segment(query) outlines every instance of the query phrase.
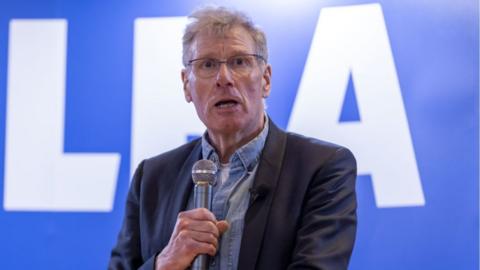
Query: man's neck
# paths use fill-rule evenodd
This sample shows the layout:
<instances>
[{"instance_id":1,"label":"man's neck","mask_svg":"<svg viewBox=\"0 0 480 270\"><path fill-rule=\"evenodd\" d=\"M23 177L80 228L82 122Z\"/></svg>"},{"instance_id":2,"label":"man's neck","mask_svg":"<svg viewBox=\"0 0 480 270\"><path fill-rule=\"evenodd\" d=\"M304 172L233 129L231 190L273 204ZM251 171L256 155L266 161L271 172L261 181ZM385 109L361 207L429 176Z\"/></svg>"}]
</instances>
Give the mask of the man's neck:
<instances>
[{"instance_id":1,"label":"man's neck","mask_svg":"<svg viewBox=\"0 0 480 270\"><path fill-rule=\"evenodd\" d=\"M246 144L260 134L264 127L265 121L262 121L262 124L253 131L248 134L241 132L230 134L221 134L208 131L208 138L211 144L216 150L218 155L221 163L228 163L230 158L235 152L239 148Z\"/></svg>"}]
</instances>

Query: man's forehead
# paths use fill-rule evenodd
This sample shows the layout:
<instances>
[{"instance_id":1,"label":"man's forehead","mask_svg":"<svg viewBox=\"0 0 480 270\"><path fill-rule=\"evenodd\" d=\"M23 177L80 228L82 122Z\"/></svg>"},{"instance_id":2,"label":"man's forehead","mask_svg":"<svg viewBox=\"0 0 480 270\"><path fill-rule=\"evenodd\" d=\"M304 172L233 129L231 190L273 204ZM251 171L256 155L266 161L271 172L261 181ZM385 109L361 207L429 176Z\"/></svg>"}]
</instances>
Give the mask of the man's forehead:
<instances>
[{"instance_id":1,"label":"man's forehead","mask_svg":"<svg viewBox=\"0 0 480 270\"><path fill-rule=\"evenodd\" d=\"M217 55L223 53L235 54L236 53L254 53L254 47L255 49L254 41L249 32L242 27L238 26L239 27L233 27L221 32L217 32L206 30L201 30L195 37L191 49L194 56L202 55L203 56L209 56L212 54Z\"/></svg>"}]
</instances>

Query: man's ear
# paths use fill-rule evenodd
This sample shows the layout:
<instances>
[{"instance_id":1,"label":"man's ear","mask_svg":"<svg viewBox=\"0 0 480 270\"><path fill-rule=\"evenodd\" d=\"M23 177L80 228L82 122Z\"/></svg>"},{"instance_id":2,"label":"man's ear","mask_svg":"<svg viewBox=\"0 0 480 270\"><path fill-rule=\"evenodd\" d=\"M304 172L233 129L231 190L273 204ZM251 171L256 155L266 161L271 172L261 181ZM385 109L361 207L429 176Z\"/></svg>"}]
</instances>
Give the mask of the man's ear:
<instances>
[{"instance_id":1,"label":"man's ear","mask_svg":"<svg viewBox=\"0 0 480 270\"><path fill-rule=\"evenodd\" d=\"M262 95L265 99L266 98L270 95L271 85L271 80L272 72L271 65L267 64L264 70L263 75L262 81L263 85L262 90L263 91Z\"/></svg>"},{"instance_id":2,"label":"man's ear","mask_svg":"<svg viewBox=\"0 0 480 270\"><path fill-rule=\"evenodd\" d=\"M181 79L183 84L183 88L185 100L189 103L192 101L192 98L188 83L189 81L188 76L188 72L186 69L182 69L181 74Z\"/></svg>"}]
</instances>

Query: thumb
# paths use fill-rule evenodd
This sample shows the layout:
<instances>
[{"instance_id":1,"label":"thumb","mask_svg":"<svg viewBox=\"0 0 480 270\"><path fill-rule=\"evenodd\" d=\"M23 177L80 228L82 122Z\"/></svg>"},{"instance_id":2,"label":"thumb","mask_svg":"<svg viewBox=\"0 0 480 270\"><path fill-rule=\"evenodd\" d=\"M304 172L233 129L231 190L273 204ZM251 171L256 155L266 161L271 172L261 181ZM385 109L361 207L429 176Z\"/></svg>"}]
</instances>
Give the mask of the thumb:
<instances>
[{"instance_id":1,"label":"thumb","mask_svg":"<svg viewBox=\"0 0 480 270\"><path fill-rule=\"evenodd\" d=\"M216 225L218 229L220 234L222 234L229 229L230 226L229 225L227 221L223 220L222 221L218 221L216 224Z\"/></svg>"}]
</instances>

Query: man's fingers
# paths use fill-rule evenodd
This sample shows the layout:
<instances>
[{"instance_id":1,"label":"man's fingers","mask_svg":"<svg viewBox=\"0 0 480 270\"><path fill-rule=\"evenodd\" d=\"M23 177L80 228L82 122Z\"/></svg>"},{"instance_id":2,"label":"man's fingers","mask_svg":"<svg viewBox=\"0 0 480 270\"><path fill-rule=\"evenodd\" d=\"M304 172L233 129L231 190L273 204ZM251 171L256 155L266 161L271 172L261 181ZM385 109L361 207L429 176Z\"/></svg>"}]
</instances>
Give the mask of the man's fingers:
<instances>
[{"instance_id":1,"label":"man's fingers","mask_svg":"<svg viewBox=\"0 0 480 270\"><path fill-rule=\"evenodd\" d=\"M181 231L175 240L172 246L178 248L191 255L188 255L194 257L199 254L208 254L214 256L216 253L218 245L218 239L211 234L207 233L203 233L188 231Z\"/></svg>"},{"instance_id":2,"label":"man's fingers","mask_svg":"<svg viewBox=\"0 0 480 270\"><path fill-rule=\"evenodd\" d=\"M208 210L204 208L198 208L179 213L173 238L175 243L174 246L183 247L196 254L207 254L214 256L217 251L218 245L218 237L230 228L227 221L223 220L221 221L217 221L214 215Z\"/></svg>"},{"instance_id":3,"label":"man's fingers","mask_svg":"<svg viewBox=\"0 0 480 270\"><path fill-rule=\"evenodd\" d=\"M186 230L187 231L191 231L207 233L213 234L213 236L218 237L219 237L220 233L216 225L216 223L209 221L202 221L185 218L181 218L177 220L176 229L179 232Z\"/></svg>"},{"instance_id":4,"label":"man's fingers","mask_svg":"<svg viewBox=\"0 0 480 270\"><path fill-rule=\"evenodd\" d=\"M198 232L192 231L188 231L184 230L186 231L182 231L179 233L178 240L181 242L186 242L191 241L210 244L214 246L216 249L218 246L218 238L212 234L210 233Z\"/></svg>"},{"instance_id":5,"label":"man's fingers","mask_svg":"<svg viewBox=\"0 0 480 270\"><path fill-rule=\"evenodd\" d=\"M220 235L222 234L229 229L230 226L229 225L227 221L224 220L216 222L216 226L218 229Z\"/></svg>"},{"instance_id":6,"label":"man's fingers","mask_svg":"<svg viewBox=\"0 0 480 270\"><path fill-rule=\"evenodd\" d=\"M203 254L207 254L211 256L215 256L216 252L217 252L217 248L211 244L203 243L198 242L197 248L196 250L196 254L198 255Z\"/></svg>"},{"instance_id":7,"label":"man's fingers","mask_svg":"<svg viewBox=\"0 0 480 270\"><path fill-rule=\"evenodd\" d=\"M190 210L181 212L180 212L178 216L178 219L182 218L186 218L198 220L208 220L213 222L217 221L213 213L208 210L209 209L203 208L198 208Z\"/></svg>"}]
</instances>

